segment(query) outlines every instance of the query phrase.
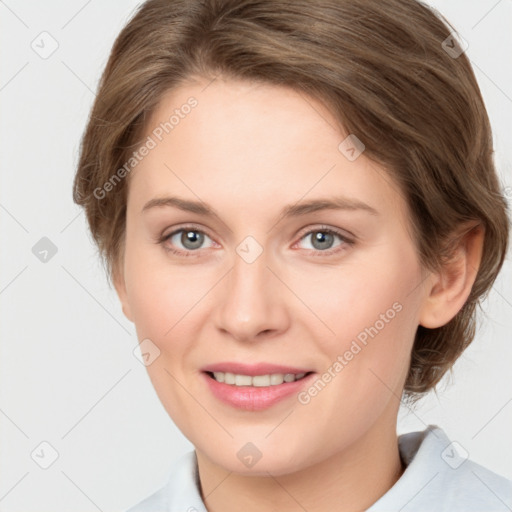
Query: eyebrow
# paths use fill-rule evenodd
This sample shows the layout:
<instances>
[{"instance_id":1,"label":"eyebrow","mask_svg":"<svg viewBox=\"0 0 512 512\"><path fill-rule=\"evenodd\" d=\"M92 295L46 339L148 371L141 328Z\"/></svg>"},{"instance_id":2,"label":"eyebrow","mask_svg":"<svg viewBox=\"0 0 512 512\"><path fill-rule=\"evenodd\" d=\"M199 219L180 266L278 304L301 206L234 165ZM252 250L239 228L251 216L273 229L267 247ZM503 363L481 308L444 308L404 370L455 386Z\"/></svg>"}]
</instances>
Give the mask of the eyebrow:
<instances>
[{"instance_id":1,"label":"eyebrow","mask_svg":"<svg viewBox=\"0 0 512 512\"><path fill-rule=\"evenodd\" d=\"M361 210L373 215L379 215L378 211L369 205L357 199L344 197L334 197L307 201L285 206L280 213L281 218L297 217L324 210L345 210L352 211ZM173 196L159 197L149 200L144 206L141 212L142 213L154 208L169 207L174 207L189 212L209 217L219 216L215 209L201 201L197 201L189 200Z\"/></svg>"}]
</instances>

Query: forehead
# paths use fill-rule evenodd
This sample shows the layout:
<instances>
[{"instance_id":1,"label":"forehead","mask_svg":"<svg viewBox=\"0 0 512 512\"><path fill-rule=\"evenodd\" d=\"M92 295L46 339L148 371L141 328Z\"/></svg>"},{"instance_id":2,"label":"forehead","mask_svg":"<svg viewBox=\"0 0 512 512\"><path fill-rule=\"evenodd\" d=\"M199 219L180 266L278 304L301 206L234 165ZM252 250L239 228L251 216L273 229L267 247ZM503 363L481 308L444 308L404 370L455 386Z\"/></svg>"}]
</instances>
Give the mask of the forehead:
<instances>
[{"instance_id":1,"label":"forehead","mask_svg":"<svg viewBox=\"0 0 512 512\"><path fill-rule=\"evenodd\" d=\"M212 162L229 160L230 166L245 167L255 165L262 171L271 164L298 161L306 155L321 164L321 154L328 160L338 152L337 148L341 134L335 127L336 121L327 108L317 101L287 87L241 81L225 80L217 78L212 82L192 82L164 95L147 123L146 132L151 133L157 127L167 128L169 133L164 133L165 142L181 145L185 141L189 142L188 146L179 148L191 152L195 151L198 157L203 157L205 151ZM258 166L252 159L256 156L262 160ZM188 103L195 103L194 108L187 108ZM172 129L164 123L171 120ZM232 149L229 153L225 153L226 146Z\"/></svg>"},{"instance_id":2,"label":"forehead","mask_svg":"<svg viewBox=\"0 0 512 512\"><path fill-rule=\"evenodd\" d=\"M131 176L130 197L140 210L143 201L166 194L183 196L195 199L208 197L208 202L248 208L270 209L304 199L346 195L384 207L392 208L400 202L399 191L387 173L362 154L353 161L347 158L345 141L350 141L326 106L314 99L289 88L264 84L216 79L212 82L191 82L165 94L146 123L144 140L152 140L154 146L135 168Z\"/></svg>"}]
</instances>

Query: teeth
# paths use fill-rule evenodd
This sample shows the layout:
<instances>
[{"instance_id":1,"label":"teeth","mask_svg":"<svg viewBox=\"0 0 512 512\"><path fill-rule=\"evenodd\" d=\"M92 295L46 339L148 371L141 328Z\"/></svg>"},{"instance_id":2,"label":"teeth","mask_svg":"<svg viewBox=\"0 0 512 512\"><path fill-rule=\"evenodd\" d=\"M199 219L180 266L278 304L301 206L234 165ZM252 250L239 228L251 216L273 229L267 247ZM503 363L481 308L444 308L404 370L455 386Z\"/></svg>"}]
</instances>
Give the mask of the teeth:
<instances>
[{"instance_id":1,"label":"teeth","mask_svg":"<svg viewBox=\"0 0 512 512\"><path fill-rule=\"evenodd\" d=\"M230 372L213 372L214 379L219 382L237 386L249 386L262 387L282 384L284 382L293 382L304 377L306 373L292 374L272 374L253 376L229 373Z\"/></svg>"}]
</instances>

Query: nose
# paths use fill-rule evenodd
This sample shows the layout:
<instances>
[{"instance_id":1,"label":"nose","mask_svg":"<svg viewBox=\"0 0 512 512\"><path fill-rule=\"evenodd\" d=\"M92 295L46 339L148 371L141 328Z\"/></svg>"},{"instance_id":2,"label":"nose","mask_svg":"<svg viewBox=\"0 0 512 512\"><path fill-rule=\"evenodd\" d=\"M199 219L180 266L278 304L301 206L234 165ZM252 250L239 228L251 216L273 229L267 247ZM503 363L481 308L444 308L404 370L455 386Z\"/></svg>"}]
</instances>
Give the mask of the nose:
<instances>
[{"instance_id":1,"label":"nose","mask_svg":"<svg viewBox=\"0 0 512 512\"><path fill-rule=\"evenodd\" d=\"M285 331L289 324L289 313L286 307L286 288L280 280L276 277L274 269L269 269L269 258L264 250L254 261L246 260L235 252L232 269L224 279L217 304L215 317L217 328L225 334L230 334L235 340L248 342L267 339Z\"/></svg>"}]
</instances>

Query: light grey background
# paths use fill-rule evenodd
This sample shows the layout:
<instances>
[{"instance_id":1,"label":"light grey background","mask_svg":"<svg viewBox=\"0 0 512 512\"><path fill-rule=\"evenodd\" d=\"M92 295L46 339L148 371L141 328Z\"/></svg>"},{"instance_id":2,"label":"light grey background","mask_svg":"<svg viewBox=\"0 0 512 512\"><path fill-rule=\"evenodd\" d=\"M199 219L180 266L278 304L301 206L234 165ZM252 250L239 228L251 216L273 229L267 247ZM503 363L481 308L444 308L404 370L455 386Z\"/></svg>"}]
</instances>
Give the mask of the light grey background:
<instances>
[{"instance_id":1,"label":"light grey background","mask_svg":"<svg viewBox=\"0 0 512 512\"><path fill-rule=\"evenodd\" d=\"M99 78L116 35L139 2L133 0L116 2L48 0L44 2L0 1L1 102L0 265L1 344L0 349L0 511L115 511L129 507L163 484L172 459L193 448L172 423L157 398L144 367L131 353L137 344L134 327L124 317L114 291L109 288L87 230L84 215L72 201L71 190L79 142ZM500 277L484 306L487 317L479 330L477 339L455 366L452 384L444 380L439 397L432 393L412 412L403 406L399 419L399 432L424 429L427 424L437 424L462 445L472 459L512 479L512 388L511 381L512 271L510 254ZM497 165L509 197L512 201L512 1L438 0L429 2L441 11L469 43L467 53L472 62L493 124ZM50 238L58 252L44 264L31 251L42 237ZM39 466L50 463L53 449L59 457L47 470ZM51 50L53 44L59 44L53 55L39 55Z\"/></svg>"}]
</instances>

